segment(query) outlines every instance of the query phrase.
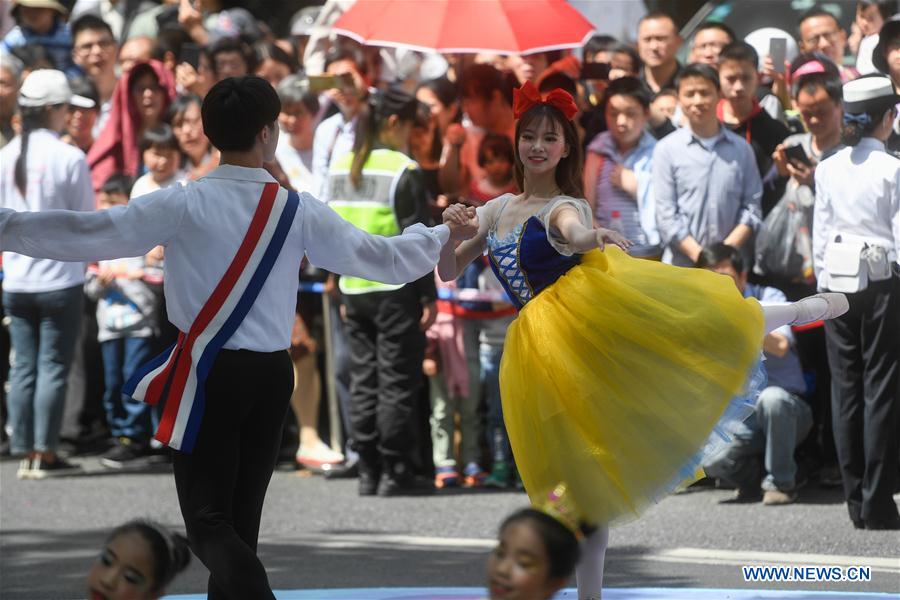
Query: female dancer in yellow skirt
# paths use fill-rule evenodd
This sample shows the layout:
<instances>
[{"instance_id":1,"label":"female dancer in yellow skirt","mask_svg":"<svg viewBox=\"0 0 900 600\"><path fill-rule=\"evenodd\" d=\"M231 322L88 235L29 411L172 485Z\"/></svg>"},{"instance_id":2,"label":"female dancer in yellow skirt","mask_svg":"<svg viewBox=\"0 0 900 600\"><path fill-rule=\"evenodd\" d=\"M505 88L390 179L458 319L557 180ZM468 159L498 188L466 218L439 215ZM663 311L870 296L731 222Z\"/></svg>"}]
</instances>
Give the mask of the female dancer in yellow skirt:
<instances>
[{"instance_id":1,"label":"female dancer in yellow skirt","mask_svg":"<svg viewBox=\"0 0 900 600\"><path fill-rule=\"evenodd\" d=\"M457 246L444 246L438 271L443 280L454 279L468 263L487 250L493 268L520 312L508 331L501 368L501 392L504 415L517 466L532 503L543 506L562 481L576 520L591 527L577 572L579 598L599 598L608 524L636 516L643 507L672 490L685 466L695 457L733 397L740 393L761 351L764 332L781 325L831 317L846 310L846 299L840 294L814 296L789 305L762 308L756 300L743 298L729 278L707 271L674 267L627 256L630 243L615 231L593 227L590 210L582 195L580 146L571 119L577 109L570 95L559 89L542 98L530 83L515 93L516 133L516 174L523 194L500 196L477 210L456 205L444 212L444 221L469 225L475 236Z\"/></svg>"}]
</instances>

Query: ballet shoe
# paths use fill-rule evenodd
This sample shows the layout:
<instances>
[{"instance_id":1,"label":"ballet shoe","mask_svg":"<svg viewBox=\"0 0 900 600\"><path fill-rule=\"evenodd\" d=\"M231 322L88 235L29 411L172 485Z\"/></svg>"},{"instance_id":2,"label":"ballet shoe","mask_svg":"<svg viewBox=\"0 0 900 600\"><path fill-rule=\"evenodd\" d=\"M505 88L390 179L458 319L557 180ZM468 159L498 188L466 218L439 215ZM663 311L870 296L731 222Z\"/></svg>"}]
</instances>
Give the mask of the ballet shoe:
<instances>
[{"instance_id":1,"label":"ballet shoe","mask_svg":"<svg viewBox=\"0 0 900 600\"><path fill-rule=\"evenodd\" d=\"M801 299L795 303L798 315L791 325L804 325L815 321L832 319L841 316L849 310L849 303L845 294L841 293L828 292L818 294Z\"/></svg>"}]
</instances>

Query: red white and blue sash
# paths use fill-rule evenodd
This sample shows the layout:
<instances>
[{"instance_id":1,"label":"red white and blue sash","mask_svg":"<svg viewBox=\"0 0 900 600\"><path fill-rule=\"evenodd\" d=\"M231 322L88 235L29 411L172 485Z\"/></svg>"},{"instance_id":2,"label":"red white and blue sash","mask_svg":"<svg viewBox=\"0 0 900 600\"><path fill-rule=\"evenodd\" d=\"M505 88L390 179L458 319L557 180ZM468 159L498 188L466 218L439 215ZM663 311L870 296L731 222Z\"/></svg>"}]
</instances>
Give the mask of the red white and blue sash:
<instances>
[{"instance_id":1,"label":"red white and blue sash","mask_svg":"<svg viewBox=\"0 0 900 600\"><path fill-rule=\"evenodd\" d=\"M180 333L175 344L138 370L123 387L123 393L137 400L154 405L162 401L163 410L154 439L174 449L190 453L196 441L205 405L205 381L221 348L235 332L248 313L262 288L283 246L299 205L299 195L295 192L285 192L276 183L265 184L258 206L245 236L233 260L187 333Z\"/></svg>"}]
</instances>

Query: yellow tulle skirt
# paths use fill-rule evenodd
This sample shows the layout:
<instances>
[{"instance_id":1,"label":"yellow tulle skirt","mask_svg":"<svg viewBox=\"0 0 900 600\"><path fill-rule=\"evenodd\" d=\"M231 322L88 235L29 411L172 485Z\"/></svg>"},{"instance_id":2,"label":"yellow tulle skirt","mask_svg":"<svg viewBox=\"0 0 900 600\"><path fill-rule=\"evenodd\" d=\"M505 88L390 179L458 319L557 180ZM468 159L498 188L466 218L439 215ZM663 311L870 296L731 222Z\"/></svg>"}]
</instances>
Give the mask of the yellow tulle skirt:
<instances>
[{"instance_id":1,"label":"yellow tulle skirt","mask_svg":"<svg viewBox=\"0 0 900 600\"><path fill-rule=\"evenodd\" d=\"M501 367L501 392L504 417L517 466L532 503L541 506L555 486L564 482L581 519L591 524L620 522L637 516L643 508L671 491L686 463L695 457L733 397L741 392L762 348L763 314L756 300L743 298L731 278L701 269L680 268L634 258L614 247L584 255L582 262L527 303L508 330Z\"/></svg>"}]
</instances>

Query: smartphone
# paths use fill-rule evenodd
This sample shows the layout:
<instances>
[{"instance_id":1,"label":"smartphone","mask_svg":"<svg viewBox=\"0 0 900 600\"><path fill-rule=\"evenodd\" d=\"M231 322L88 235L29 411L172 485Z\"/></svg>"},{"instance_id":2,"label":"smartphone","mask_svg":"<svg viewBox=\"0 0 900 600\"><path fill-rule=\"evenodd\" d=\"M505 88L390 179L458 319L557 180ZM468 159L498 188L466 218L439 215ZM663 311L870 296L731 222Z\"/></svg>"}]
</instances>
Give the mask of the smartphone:
<instances>
[{"instance_id":1,"label":"smartphone","mask_svg":"<svg viewBox=\"0 0 900 600\"><path fill-rule=\"evenodd\" d=\"M346 74L340 75L316 75L308 77L309 85L309 90L313 92L322 92L333 89L340 88L345 89L353 86L353 80L351 75Z\"/></svg>"},{"instance_id":2,"label":"smartphone","mask_svg":"<svg viewBox=\"0 0 900 600\"><path fill-rule=\"evenodd\" d=\"M787 40L782 37L774 37L769 39L769 55L773 63L775 72L780 73L784 73L787 47Z\"/></svg>"},{"instance_id":3,"label":"smartphone","mask_svg":"<svg viewBox=\"0 0 900 600\"><path fill-rule=\"evenodd\" d=\"M179 55L179 62L190 64L196 71L199 67L199 62L201 50L201 46L197 44L189 42L182 44Z\"/></svg>"},{"instance_id":4,"label":"smartphone","mask_svg":"<svg viewBox=\"0 0 900 600\"><path fill-rule=\"evenodd\" d=\"M609 63L596 62L598 63L584 63L582 66L579 77L582 80L608 80L611 67Z\"/></svg>"},{"instance_id":5,"label":"smartphone","mask_svg":"<svg viewBox=\"0 0 900 600\"><path fill-rule=\"evenodd\" d=\"M793 145L785 148L785 154L789 162L793 162L795 161L807 166L810 167L814 164L812 162L801 145Z\"/></svg>"}]
</instances>

